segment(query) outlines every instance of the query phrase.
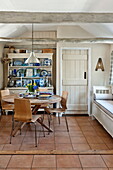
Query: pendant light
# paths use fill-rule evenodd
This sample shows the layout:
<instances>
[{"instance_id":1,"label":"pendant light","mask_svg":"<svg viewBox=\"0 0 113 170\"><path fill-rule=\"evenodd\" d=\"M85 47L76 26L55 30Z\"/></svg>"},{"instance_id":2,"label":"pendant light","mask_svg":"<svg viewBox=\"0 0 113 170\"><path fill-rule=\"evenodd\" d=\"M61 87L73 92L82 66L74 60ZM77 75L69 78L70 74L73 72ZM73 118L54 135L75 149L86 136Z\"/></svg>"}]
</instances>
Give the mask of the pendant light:
<instances>
[{"instance_id":1,"label":"pendant light","mask_svg":"<svg viewBox=\"0 0 113 170\"><path fill-rule=\"evenodd\" d=\"M26 64L35 63L40 63L40 62L37 57L36 57L34 52L33 49L33 22L32 24L32 50L29 57L28 58L25 62Z\"/></svg>"}]
</instances>

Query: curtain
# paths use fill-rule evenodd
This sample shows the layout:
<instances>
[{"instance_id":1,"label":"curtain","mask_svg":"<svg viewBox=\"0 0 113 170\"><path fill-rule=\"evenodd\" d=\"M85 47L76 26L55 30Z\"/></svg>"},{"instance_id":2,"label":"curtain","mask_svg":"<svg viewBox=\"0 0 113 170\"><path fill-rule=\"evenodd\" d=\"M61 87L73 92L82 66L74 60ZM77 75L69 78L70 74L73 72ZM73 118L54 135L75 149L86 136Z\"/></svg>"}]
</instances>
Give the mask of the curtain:
<instances>
[{"instance_id":1,"label":"curtain","mask_svg":"<svg viewBox=\"0 0 113 170\"><path fill-rule=\"evenodd\" d=\"M110 73L109 80L109 84L113 85L113 52L112 50L110 61Z\"/></svg>"}]
</instances>

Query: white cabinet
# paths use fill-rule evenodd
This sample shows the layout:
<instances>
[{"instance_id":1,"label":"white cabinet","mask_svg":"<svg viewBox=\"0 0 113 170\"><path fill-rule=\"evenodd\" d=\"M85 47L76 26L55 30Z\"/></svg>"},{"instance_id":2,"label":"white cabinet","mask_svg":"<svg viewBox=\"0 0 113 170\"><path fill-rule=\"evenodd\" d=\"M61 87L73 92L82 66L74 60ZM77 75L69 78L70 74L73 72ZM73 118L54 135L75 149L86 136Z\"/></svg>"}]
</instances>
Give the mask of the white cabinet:
<instances>
[{"instance_id":1,"label":"white cabinet","mask_svg":"<svg viewBox=\"0 0 113 170\"><path fill-rule=\"evenodd\" d=\"M25 61L29 56L31 54L27 53L8 53L8 57L10 60L9 65L8 63L7 83L6 88L9 88L11 92L15 93L16 92L25 92L27 89L26 85L33 83L31 84L36 83L37 85L37 86L46 88L52 91L53 91L53 71L52 73L53 67L52 69L53 62L53 58L52 60L53 53L36 53L36 57L40 60L40 63L30 64L25 64Z\"/></svg>"}]
</instances>

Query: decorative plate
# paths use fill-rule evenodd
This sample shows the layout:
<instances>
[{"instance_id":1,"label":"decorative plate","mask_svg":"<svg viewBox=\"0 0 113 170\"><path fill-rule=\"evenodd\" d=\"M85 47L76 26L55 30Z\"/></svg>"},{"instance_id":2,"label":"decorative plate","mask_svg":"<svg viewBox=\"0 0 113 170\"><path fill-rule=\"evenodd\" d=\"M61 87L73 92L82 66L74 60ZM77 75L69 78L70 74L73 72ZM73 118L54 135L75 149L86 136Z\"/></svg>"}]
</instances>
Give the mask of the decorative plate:
<instances>
[{"instance_id":1,"label":"decorative plate","mask_svg":"<svg viewBox=\"0 0 113 170\"><path fill-rule=\"evenodd\" d=\"M48 71L46 70L42 70L40 73L41 76L47 76L48 75Z\"/></svg>"}]
</instances>

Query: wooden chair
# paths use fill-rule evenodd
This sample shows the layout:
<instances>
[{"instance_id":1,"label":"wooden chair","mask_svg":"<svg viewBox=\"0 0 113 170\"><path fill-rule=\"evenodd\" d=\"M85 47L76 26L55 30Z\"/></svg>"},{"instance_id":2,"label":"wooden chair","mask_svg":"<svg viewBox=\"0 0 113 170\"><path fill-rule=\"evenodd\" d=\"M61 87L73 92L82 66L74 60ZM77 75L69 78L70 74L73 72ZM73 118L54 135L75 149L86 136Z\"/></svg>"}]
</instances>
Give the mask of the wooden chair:
<instances>
[{"instance_id":1,"label":"wooden chair","mask_svg":"<svg viewBox=\"0 0 113 170\"><path fill-rule=\"evenodd\" d=\"M68 124L67 119L65 112L67 108L66 103L67 105L67 101L68 93L67 91L63 91L62 94L62 98L60 103L61 107L62 108L45 108L45 110L49 115L50 117L52 113L57 113L58 114L59 123L60 125L60 116L59 115L62 113L64 113L65 119L67 130L69 132ZM50 126L51 117L47 120L49 120L49 128Z\"/></svg>"},{"instance_id":2,"label":"wooden chair","mask_svg":"<svg viewBox=\"0 0 113 170\"><path fill-rule=\"evenodd\" d=\"M4 90L2 90L0 91L1 97L1 108L2 114L6 113L6 116L8 111L13 111L14 109L14 105L13 104L9 104L6 102L5 102L2 100L4 96L10 95L10 93L8 89Z\"/></svg>"},{"instance_id":3,"label":"wooden chair","mask_svg":"<svg viewBox=\"0 0 113 170\"><path fill-rule=\"evenodd\" d=\"M43 121L41 117L41 115L32 115L31 106L29 99L15 99L14 102L14 107L15 111L14 116L12 123L12 128L10 138L10 144L12 139L12 138L14 130L15 130L15 126L14 125L15 121L23 123L22 127L27 123L33 123L35 126L35 145L37 148L37 139L36 124L39 119L41 123L41 121ZM21 126L20 128L20 135L21 133ZM45 134L44 135L45 137Z\"/></svg>"}]
</instances>

